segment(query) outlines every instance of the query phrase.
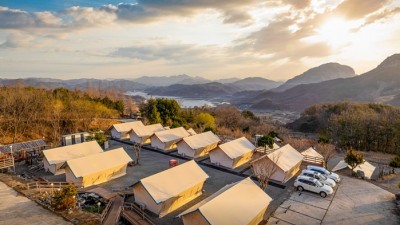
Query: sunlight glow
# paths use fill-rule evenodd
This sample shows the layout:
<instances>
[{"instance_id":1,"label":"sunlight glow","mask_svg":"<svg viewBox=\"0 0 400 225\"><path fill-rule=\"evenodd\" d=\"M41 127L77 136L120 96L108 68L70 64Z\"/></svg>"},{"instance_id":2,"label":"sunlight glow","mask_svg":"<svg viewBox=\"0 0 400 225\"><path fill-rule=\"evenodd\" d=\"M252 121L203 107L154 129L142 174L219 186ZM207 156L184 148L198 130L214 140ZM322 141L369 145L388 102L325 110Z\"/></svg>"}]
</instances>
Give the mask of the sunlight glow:
<instances>
[{"instance_id":1,"label":"sunlight glow","mask_svg":"<svg viewBox=\"0 0 400 225\"><path fill-rule=\"evenodd\" d=\"M333 47L337 47L345 45L351 41L351 29L353 28L353 24L340 18L332 18L325 22L321 27L317 29L317 35L321 40L326 42L332 46Z\"/></svg>"}]
</instances>

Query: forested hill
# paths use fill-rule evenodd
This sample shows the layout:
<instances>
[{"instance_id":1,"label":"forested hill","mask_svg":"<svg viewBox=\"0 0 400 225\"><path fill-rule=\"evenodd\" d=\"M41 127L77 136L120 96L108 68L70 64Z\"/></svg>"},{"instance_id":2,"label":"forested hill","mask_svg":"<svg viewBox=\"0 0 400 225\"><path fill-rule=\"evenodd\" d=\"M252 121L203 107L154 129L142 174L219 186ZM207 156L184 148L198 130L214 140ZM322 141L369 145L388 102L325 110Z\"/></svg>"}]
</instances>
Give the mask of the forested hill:
<instances>
[{"instance_id":1,"label":"forested hill","mask_svg":"<svg viewBox=\"0 0 400 225\"><path fill-rule=\"evenodd\" d=\"M106 96L99 97L78 91L72 91L62 88L53 90L41 89L30 87L18 87L0 87L0 143L4 144L35 139L44 137L48 143L58 143L61 134L72 133L82 131L87 131L91 128L107 129L112 121L109 119L118 118L124 109L124 104L119 100L110 98Z\"/></svg>"},{"instance_id":2,"label":"forested hill","mask_svg":"<svg viewBox=\"0 0 400 225\"><path fill-rule=\"evenodd\" d=\"M342 103L322 104L314 105L305 110L299 119L287 126L297 131L306 132L319 133L321 137L328 139L340 147L348 148L351 147L359 150L374 151L379 151L400 154L400 108L386 105L367 103L360 103L340 102Z\"/></svg>"}]
</instances>

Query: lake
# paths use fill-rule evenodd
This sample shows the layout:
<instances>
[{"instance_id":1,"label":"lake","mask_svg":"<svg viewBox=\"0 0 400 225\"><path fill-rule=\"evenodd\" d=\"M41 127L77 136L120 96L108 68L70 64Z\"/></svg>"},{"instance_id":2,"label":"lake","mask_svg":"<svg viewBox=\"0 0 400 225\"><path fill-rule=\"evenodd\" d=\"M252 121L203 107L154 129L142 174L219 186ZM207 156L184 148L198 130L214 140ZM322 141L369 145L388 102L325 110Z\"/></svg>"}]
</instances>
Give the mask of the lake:
<instances>
[{"instance_id":1,"label":"lake","mask_svg":"<svg viewBox=\"0 0 400 225\"><path fill-rule=\"evenodd\" d=\"M227 104L231 104L228 102L215 100L197 99L182 98L173 96L166 96L148 95L147 93L138 91L133 91L135 92L127 92L124 94L131 96L140 96L146 98L144 99L157 98L162 98L175 99L179 103L182 108L188 108L205 106L205 105L209 107L215 107L219 105Z\"/></svg>"}]
</instances>

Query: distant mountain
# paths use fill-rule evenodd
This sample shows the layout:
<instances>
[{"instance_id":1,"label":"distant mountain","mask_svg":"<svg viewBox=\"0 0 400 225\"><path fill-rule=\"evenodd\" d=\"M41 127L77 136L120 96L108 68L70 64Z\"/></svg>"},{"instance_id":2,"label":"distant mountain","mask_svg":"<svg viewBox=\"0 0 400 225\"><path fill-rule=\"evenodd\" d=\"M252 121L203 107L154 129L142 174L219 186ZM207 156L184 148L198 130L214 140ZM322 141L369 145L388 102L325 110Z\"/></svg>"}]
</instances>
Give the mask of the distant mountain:
<instances>
[{"instance_id":1,"label":"distant mountain","mask_svg":"<svg viewBox=\"0 0 400 225\"><path fill-rule=\"evenodd\" d=\"M153 77L145 76L134 79L133 80L133 81L144 84L148 86L167 86L175 84L189 84L187 85L196 84L202 84L211 82L211 81L204 78L198 76L194 77L184 74L180 75L168 76L151 76Z\"/></svg>"},{"instance_id":2,"label":"distant mountain","mask_svg":"<svg viewBox=\"0 0 400 225\"><path fill-rule=\"evenodd\" d=\"M368 72L361 75L349 78L342 78L326 81L320 83L304 84L296 86L282 92L277 92L267 91L260 94L250 100L245 104L251 104L251 109L256 110L268 110L275 109L301 111L310 106L317 103L342 101L345 100L359 102L374 102L393 105L400 106L400 54L395 54L386 59L376 68Z\"/></svg>"},{"instance_id":3,"label":"distant mountain","mask_svg":"<svg viewBox=\"0 0 400 225\"><path fill-rule=\"evenodd\" d=\"M188 98L208 98L223 97L227 97L238 91L237 88L227 85L216 82L210 82L212 83L200 84L189 85L177 84L171 85L167 87L150 87L144 91L150 95L169 96L183 97Z\"/></svg>"},{"instance_id":4,"label":"distant mountain","mask_svg":"<svg viewBox=\"0 0 400 225\"><path fill-rule=\"evenodd\" d=\"M242 90L269 90L273 88L275 88L282 84L281 82L274 81L259 77L247 77L249 78L242 79L232 83L233 86L238 88Z\"/></svg>"},{"instance_id":5,"label":"distant mountain","mask_svg":"<svg viewBox=\"0 0 400 225\"><path fill-rule=\"evenodd\" d=\"M223 83L221 84L233 83L240 80L240 78L232 77L234 78L226 78L222 79L214 80L214 82Z\"/></svg>"},{"instance_id":6,"label":"distant mountain","mask_svg":"<svg viewBox=\"0 0 400 225\"><path fill-rule=\"evenodd\" d=\"M98 88L100 84L103 90L109 87L113 87L118 89L122 87L126 91L144 90L149 86L134 81L122 79L111 80L89 79L84 78L82 79L76 79L66 80L47 78L27 78L25 79L0 79L0 84L5 86L14 85L22 81L24 85L42 88L47 88L51 89L63 87L69 89L84 89L88 87Z\"/></svg>"},{"instance_id":7,"label":"distant mountain","mask_svg":"<svg viewBox=\"0 0 400 225\"><path fill-rule=\"evenodd\" d=\"M337 63L327 63L314 68L310 69L303 73L290 79L280 86L272 90L274 91L281 92L301 84L318 83L324 81L340 78L347 78L352 77L356 75L354 69L348 66Z\"/></svg>"}]
</instances>

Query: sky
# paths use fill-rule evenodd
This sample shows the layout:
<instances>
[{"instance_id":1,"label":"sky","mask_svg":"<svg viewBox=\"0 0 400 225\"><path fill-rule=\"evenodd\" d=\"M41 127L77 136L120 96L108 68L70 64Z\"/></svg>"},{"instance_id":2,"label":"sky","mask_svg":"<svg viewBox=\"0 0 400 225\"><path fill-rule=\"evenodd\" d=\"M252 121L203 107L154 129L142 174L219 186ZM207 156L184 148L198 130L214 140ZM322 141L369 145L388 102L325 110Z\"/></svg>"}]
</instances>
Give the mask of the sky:
<instances>
[{"instance_id":1,"label":"sky","mask_svg":"<svg viewBox=\"0 0 400 225\"><path fill-rule=\"evenodd\" d=\"M353 67L358 75L374 68L387 57L400 51L400 0L199 0L122 0L114 1L74 0L0 0L0 78L44 77L65 79L76 78L133 78L141 76L164 76L184 74L212 79L236 77L242 78L258 76L274 80L287 80L313 67L330 62L336 62Z\"/></svg>"}]
</instances>

